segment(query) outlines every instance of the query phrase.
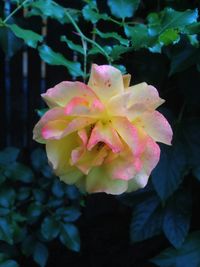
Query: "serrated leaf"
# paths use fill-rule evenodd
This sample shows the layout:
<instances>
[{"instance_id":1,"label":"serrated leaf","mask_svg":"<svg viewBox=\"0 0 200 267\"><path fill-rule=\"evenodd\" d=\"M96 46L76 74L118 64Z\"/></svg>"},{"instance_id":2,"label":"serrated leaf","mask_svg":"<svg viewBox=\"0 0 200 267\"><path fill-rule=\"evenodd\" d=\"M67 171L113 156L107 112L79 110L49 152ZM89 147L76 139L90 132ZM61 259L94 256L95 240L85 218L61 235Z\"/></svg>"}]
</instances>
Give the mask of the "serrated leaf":
<instances>
[{"instance_id":1,"label":"serrated leaf","mask_svg":"<svg viewBox=\"0 0 200 267\"><path fill-rule=\"evenodd\" d=\"M189 267L198 267L200 264L200 252L199 254L200 248L200 232L198 231L193 233L188 236L181 248L177 249L171 248L166 249L157 256L150 260L152 262L161 267Z\"/></svg>"},{"instance_id":2,"label":"serrated leaf","mask_svg":"<svg viewBox=\"0 0 200 267\"><path fill-rule=\"evenodd\" d=\"M133 49L132 48L119 45L114 45L112 48L111 53L109 54L112 59L115 60L116 60L120 59L122 54L129 52Z\"/></svg>"},{"instance_id":3,"label":"serrated leaf","mask_svg":"<svg viewBox=\"0 0 200 267\"><path fill-rule=\"evenodd\" d=\"M59 225L55 220L54 218L50 217L46 217L43 221L41 227L41 232L45 239L47 240L51 240L57 237L60 231L60 229Z\"/></svg>"},{"instance_id":4,"label":"serrated leaf","mask_svg":"<svg viewBox=\"0 0 200 267\"><path fill-rule=\"evenodd\" d=\"M181 143L176 142L178 143L174 143L170 148L170 146L162 145L161 148L161 155L160 160L158 164L152 173L152 181L155 189L160 198L164 201L176 190L181 183L184 177L184 175L187 169L187 159L185 153L184 148Z\"/></svg>"},{"instance_id":5,"label":"serrated leaf","mask_svg":"<svg viewBox=\"0 0 200 267\"><path fill-rule=\"evenodd\" d=\"M61 41L66 43L69 48L73 51L75 51L83 55L84 55L84 51L82 46L80 45L75 44L65 36L61 36Z\"/></svg>"},{"instance_id":6,"label":"serrated leaf","mask_svg":"<svg viewBox=\"0 0 200 267\"><path fill-rule=\"evenodd\" d=\"M165 30L161 35L160 33L159 40L159 41L161 44L168 45L173 43L173 44L177 43L180 39L180 35L179 35L177 30L173 29L169 29Z\"/></svg>"},{"instance_id":7,"label":"serrated leaf","mask_svg":"<svg viewBox=\"0 0 200 267\"><path fill-rule=\"evenodd\" d=\"M116 32L102 32L96 28L93 32L99 36L104 39L113 39L118 42L122 45L127 46L129 46L129 42L131 42L129 40L124 38Z\"/></svg>"},{"instance_id":8,"label":"serrated leaf","mask_svg":"<svg viewBox=\"0 0 200 267\"><path fill-rule=\"evenodd\" d=\"M83 76L83 73L81 69L81 65L79 62L75 62L67 60L62 54L55 52L49 47L47 45L43 45L38 48L40 56L45 62L51 65L57 65L66 67L70 74L77 77L78 76Z\"/></svg>"},{"instance_id":9,"label":"serrated leaf","mask_svg":"<svg viewBox=\"0 0 200 267\"><path fill-rule=\"evenodd\" d=\"M78 230L76 226L72 224L68 223L64 223L66 224L62 224L60 236L60 241L67 247L71 250L77 252L81 251L80 250L80 239Z\"/></svg>"},{"instance_id":10,"label":"serrated leaf","mask_svg":"<svg viewBox=\"0 0 200 267\"><path fill-rule=\"evenodd\" d=\"M120 18L124 19L124 18L128 17L128 18L133 16L135 12L138 8L139 6L140 0L108 0L108 5L110 8L112 14L117 17Z\"/></svg>"},{"instance_id":11,"label":"serrated leaf","mask_svg":"<svg viewBox=\"0 0 200 267\"><path fill-rule=\"evenodd\" d=\"M66 8L60 5L54 1L53 0L49 1L38 0L28 4L29 9L30 9L27 15L28 17L33 16L40 16L44 18L49 17L53 19L55 19L59 22L63 24L65 23L69 23L70 22L65 12L69 12L72 16L77 22L80 12L80 11L75 9L69 8L66 9Z\"/></svg>"},{"instance_id":12,"label":"serrated leaf","mask_svg":"<svg viewBox=\"0 0 200 267\"><path fill-rule=\"evenodd\" d=\"M96 23L100 20L103 19L101 20L106 20L108 19L108 15L105 13L100 13L97 7L96 3L97 2L93 0L91 1L86 5L84 7L82 10L82 12L84 19L93 22L91 23Z\"/></svg>"},{"instance_id":13,"label":"serrated leaf","mask_svg":"<svg viewBox=\"0 0 200 267\"><path fill-rule=\"evenodd\" d=\"M38 42L42 42L43 38L42 36L30 30L27 30L22 28L15 24L8 24L7 27L19 38L23 39L25 43L29 46L33 48L36 48L38 44Z\"/></svg>"},{"instance_id":14,"label":"serrated leaf","mask_svg":"<svg viewBox=\"0 0 200 267\"><path fill-rule=\"evenodd\" d=\"M152 196L142 201L135 206L133 210L132 219L130 227L130 235L131 239L133 242L140 241L147 239L151 237L160 233L161 232L162 224L162 215L160 207L160 202L157 196Z\"/></svg>"},{"instance_id":15,"label":"serrated leaf","mask_svg":"<svg viewBox=\"0 0 200 267\"><path fill-rule=\"evenodd\" d=\"M45 267L48 259L48 255L49 255L47 247L43 244L39 242L37 242L35 246L35 248L33 254L33 258L36 263L41 267Z\"/></svg>"},{"instance_id":16,"label":"serrated leaf","mask_svg":"<svg viewBox=\"0 0 200 267\"><path fill-rule=\"evenodd\" d=\"M150 36L149 33L148 27L146 25L142 24L139 24L133 27L129 26L125 26L125 32L128 38L129 37L130 37L132 41L132 44L135 50L137 50L143 48L147 48L151 47L155 45L156 38L154 36Z\"/></svg>"},{"instance_id":17,"label":"serrated leaf","mask_svg":"<svg viewBox=\"0 0 200 267\"><path fill-rule=\"evenodd\" d=\"M177 248L180 248L184 241L188 233L188 232L190 225L190 221L192 209L192 201L191 196L188 192L181 190L171 198L165 210L165 213L163 223L163 230L167 238L171 243L171 244Z\"/></svg>"}]
</instances>

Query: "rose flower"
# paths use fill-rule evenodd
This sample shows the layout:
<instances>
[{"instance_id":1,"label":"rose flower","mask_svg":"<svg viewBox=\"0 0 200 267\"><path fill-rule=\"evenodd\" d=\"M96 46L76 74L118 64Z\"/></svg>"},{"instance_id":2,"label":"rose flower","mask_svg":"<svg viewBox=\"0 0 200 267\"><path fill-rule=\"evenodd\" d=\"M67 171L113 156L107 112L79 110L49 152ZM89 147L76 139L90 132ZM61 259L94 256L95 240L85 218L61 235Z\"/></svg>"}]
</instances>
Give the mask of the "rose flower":
<instances>
[{"instance_id":1,"label":"rose flower","mask_svg":"<svg viewBox=\"0 0 200 267\"><path fill-rule=\"evenodd\" d=\"M82 190L90 193L95 192L105 192L111 194L120 194L124 192L130 192L144 187L147 183L150 175L159 160L160 154L160 149L156 142L161 142L170 145L172 137L172 131L170 125L162 114L154 110L165 101L159 97L157 90L153 86L142 83L133 86L129 86L131 76L128 74L123 76L119 70L109 65L103 65L99 66L95 64L92 67L91 74L87 85L81 82L75 82L65 81L60 83L46 92L42 96L50 109L46 112L34 128L34 138L37 142L45 144L48 159L55 173L63 181L68 184L74 184Z\"/></svg>"}]
</instances>

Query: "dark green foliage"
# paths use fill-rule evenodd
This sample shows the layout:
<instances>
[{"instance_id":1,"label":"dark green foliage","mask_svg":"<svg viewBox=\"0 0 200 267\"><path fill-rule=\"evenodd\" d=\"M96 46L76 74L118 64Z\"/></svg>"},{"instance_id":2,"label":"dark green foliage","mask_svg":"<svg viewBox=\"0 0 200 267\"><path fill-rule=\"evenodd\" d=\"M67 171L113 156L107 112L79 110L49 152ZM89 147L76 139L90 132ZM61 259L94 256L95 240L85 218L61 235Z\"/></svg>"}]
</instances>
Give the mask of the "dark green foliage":
<instances>
[{"instance_id":1,"label":"dark green foliage","mask_svg":"<svg viewBox=\"0 0 200 267\"><path fill-rule=\"evenodd\" d=\"M152 238L163 237L168 241L167 246L171 246L152 259L157 266L166 267L196 267L200 265L200 237L199 228L194 222L197 215L192 213L192 208L199 205L200 159L200 122L199 117L200 89L200 57L199 40L200 26L197 1L179 0L169 1L109 0L105 1L85 0L80 2L80 7L74 9L52 0L26 1L27 14L25 18L20 17L19 13L14 14L10 19L0 18L0 46L9 59L26 45L36 50L41 59L54 67L63 66L68 73L75 78L86 80L90 71L91 63L103 64L111 64L120 69L123 73L130 72L133 76L132 84L145 81L157 87L161 96L167 101L161 112L167 116L173 128L174 136L172 146L161 145L161 155L159 163L153 172L147 186L143 189L136 192L124 195L118 199L132 208L132 216L130 224L130 236L131 244ZM67 248L77 253L80 249L80 241L79 232L76 222L81 216L80 207L86 205L82 195L75 186L67 186L54 177L51 169L47 163L45 152L39 148L32 152L28 164L18 160L21 154L18 148L8 147L0 152L0 267L18 267L17 259L22 256L31 258L41 267L47 265L49 243L57 240ZM61 45L57 47L47 38L45 43L37 27L28 22L35 18L48 19L48 23L52 21L65 30L54 42ZM1 246L6 245L14 249L14 254L7 248L1 251ZM12 0L13 6L22 4L23 0ZM48 110L41 109L36 111L40 117ZM72 60L72 54L76 56L76 60ZM64 52L60 51L60 47L64 47Z\"/></svg>"},{"instance_id":2,"label":"dark green foliage","mask_svg":"<svg viewBox=\"0 0 200 267\"><path fill-rule=\"evenodd\" d=\"M13 147L9 147L0 152L0 169L1 177L0 200L0 243L12 245L16 256L22 254L27 257L31 256L36 263L42 267L46 266L48 258L48 242L57 238L69 249L78 252L80 249L80 241L78 229L74 224L81 215L80 208L82 196L73 187L65 185L58 180L58 178L54 177L48 166L44 150L38 149L34 150L31 155L32 166L28 167L18 161L19 150ZM12 259L13 255L8 253L0 255L0 266L16 267L19 265ZM16 248L21 246L21 252Z\"/></svg>"}]
</instances>

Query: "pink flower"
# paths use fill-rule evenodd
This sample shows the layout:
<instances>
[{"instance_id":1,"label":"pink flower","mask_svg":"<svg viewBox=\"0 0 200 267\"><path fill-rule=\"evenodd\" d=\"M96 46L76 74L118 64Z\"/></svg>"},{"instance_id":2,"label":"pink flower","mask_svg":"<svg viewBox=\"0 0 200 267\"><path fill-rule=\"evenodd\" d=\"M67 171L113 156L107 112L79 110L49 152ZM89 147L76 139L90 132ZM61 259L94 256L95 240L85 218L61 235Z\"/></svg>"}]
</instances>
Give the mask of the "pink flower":
<instances>
[{"instance_id":1,"label":"pink flower","mask_svg":"<svg viewBox=\"0 0 200 267\"><path fill-rule=\"evenodd\" d=\"M35 126L34 131L34 139L38 142L46 144L46 150L48 159L54 170L61 180L68 184L74 184L84 191L89 192L105 192L111 194L119 194L136 190L145 186L153 169L159 161L160 154L160 150L156 142L161 142L170 145L172 137L172 130L169 124L163 115L154 110L165 101L159 97L157 90L153 86L142 83L129 87L130 74L122 76L120 71L112 66L106 65L99 66L94 63L91 73L88 85L80 82L62 82L47 91L42 97L50 108Z\"/></svg>"}]
</instances>

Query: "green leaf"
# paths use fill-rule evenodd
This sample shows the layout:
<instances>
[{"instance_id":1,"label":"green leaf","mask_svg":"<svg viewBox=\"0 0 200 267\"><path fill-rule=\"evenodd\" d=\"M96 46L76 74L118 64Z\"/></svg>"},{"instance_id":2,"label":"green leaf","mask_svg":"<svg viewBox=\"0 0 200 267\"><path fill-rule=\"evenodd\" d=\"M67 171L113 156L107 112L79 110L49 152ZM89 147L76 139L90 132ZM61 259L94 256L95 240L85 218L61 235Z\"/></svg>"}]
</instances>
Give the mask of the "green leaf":
<instances>
[{"instance_id":1,"label":"green leaf","mask_svg":"<svg viewBox=\"0 0 200 267\"><path fill-rule=\"evenodd\" d=\"M13 245L13 235L11 226L6 218L2 218L1 216L0 221L0 240L4 241L11 245Z\"/></svg>"},{"instance_id":2,"label":"green leaf","mask_svg":"<svg viewBox=\"0 0 200 267\"><path fill-rule=\"evenodd\" d=\"M127 37L131 37L132 43L133 46L135 50L141 49L142 48L146 48L153 47L155 44L156 39L154 36L150 36L149 33L148 27L146 25L142 24L139 24L133 27L129 26L126 25L124 29L125 29L125 34L126 32Z\"/></svg>"},{"instance_id":3,"label":"green leaf","mask_svg":"<svg viewBox=\"0 0 200 267\"><path fill-rule=\"evenodd\" d=\"M69 12L72 17L77 21L80 13L80 11L75 9L67 8L67 9L64 7L55 2L56 1L50 0L45 1L43 0L38 0L28 4L30 10L29 11L27 15L28 16L40 16L44 18L49 17L53 19L55 19L59 22L63 24L65 23L69 23L70 22L65 12Z\"/></svg>"},{"instance_id":4,"label":"green leaf","mask_svg":"<svg viewBox=\"0 0 200 267\"><path fill-rule=\"evenodd\" d=\"M116 32L102 32L96 28L93 32L99 36L104 39L113 39L118 42L122 45L129 46L130 41L124 38Z\"/></svg>"},{"instance_id":5,"label":"green leaf","mask_svg":"<svg viewBox=\"0 0 200 267\"><path fill-rule=\"evenodd\" d=\"M123 19L127 17L132 17L137 9L138 9L140 2L140 0L108 0L108 2L107 2L110 8L112 14L117 17Z\"/></svg>"},{"instance_id":6,"label":"green leaf","mask_svg":"<svg viewBox=\"0 0 200 267\"><path fill-rule=\"evenodd\" d=\"M85 5L83 9L82 8L82 13L85 20L91 21L92 23L96 23L100 20L102 19L103 20L108 20L108 18L109 18L107 14L103 13L103 14L99 12L98 7L97 9L96 1L92 0L86 5Z\"/></svg>"},{"instance_id":7,"label":"green leaf","mask_svg":"<svg viewBox=\"0 0 200 267\"><path fill-rule=\"evenodd\" d=\"M173 44L177 43L180 39L180 37L177 30L173 29L168 29L164 31L159 37L159 41L161 44L168 45L173 43Z\"/></svg>"},{"instance_id":8,"label":"green leaf","mask_svg":"<svg viewBox=\"0 0 200 267\"><path fill-rule=\"evenodd\" d=\"M78 230L76 226L72 224L68 223L64 223L66 224L62 224L60 236L60 241L67 247L71 250L74 251L79 252L80 250L80 239Z\"/></svg>"},{"instance_id":9,"label":"green leaf","mask_svg":"<svg viewBox=\"0 0 200 267\"><path fill-rule=\"evenodd\" d=\"M189 25L187 25L184 29L184 33L192 35L194 34L198 34L200 31L200 22L195 22L197 23L193 23Z\"/></svg>"},{"instance_id":10,"label":"green leaf","mask_svg":"<svg viewBox=\"0 0 200 267\"><path fill-rule=\"evenodd\" d=\"M110 55L109 53L110 57L114 60L116 60L120 59L122 54L129 52L133 49L131 48L119 45L114 45L112 48Z\"/></svg>"},{"instance_id":11,"label":"green leaf","mask_svg":"<svg viewBox=\"0 0 200 267\"><path fill-rule=\"evenodd\" d=\"M43 108L45 109L36 109L36 111L39 117L41 117L50 109L46 108Z\"/></svg>"},{"instance_id":12,"label":"green leaf","mask_svg":"<svg viewBox=\"0 0 200 267\"><path fill-rule=\"evenodd\" d=\"M10 164L16 161L17 158L19 154L20 150L18 148L12 147L8 147L4 149L5 150L0 151L0 164Z\"/></svg>"},{"instance_id":13,"label":"green leaf","mask_svg":"<svg viewBox=\"0 0 200 267\"><path fill-rule=\"evenodd\" d=\"M49 241L50 240L52 240L57 237L60 231L60 228L58 222L56 222L54 218L50 217L46 217L43 221L41 227L41 232L45 239Z\"/></svg>"},{"instance_id":14,"label":"green leaf","mask_svg":"<svg viewBox=\"0 0 200 267\"><path fill-rule=\"evenodd\" d=\"M21 245L21 249L23 254L28 257L28 256L32 255L35 249L36 242L35 238L31 235L27 235L23 241L22 241Z\"/></svg>"},{"instance_id":15,"label":"green leaf","mask_svg":"<svg viewBox=\"0 0 200 267\"><path fill-rule=\"evenodd\" d=\"M21 181L25 183L29 183L33 182L34 176L34 175L31 169L23 164L19 163L20 162L15 162L15 163L8 167L5 173L6 176L14 180L16 180Z\"/></svg>"},{"instance_id":16,"label":"green leaf","mask_svg":"<svg viewBox=\"0 0 200 267\"><path fill-rule=\"evenodd\" d=\"M39 242L37 242L35 246L34 252L33 254L33 258L35 262L39 264L40 267L45 267L48 259L48 255L49 255L47 247L43 244Z\"/></svg>"},{"instance_id":17,"label":"green leaf","mask_svg":"<svg viewBox=\"0 0 200 267\"><path fill-rule=\"evenodd\" d=\"M190 225L190 221L192 210L192 201L191 196L188 192L181 190L176 195L172 197L167 206L165 210L165 212L163 224L163 230L167 238L171 243L171 244L177 248L180 248L184 241L188 233L188 232Z\"/></svg>"},{"instance_id":18,"label":"green leaf","mask_svg":"<svg viewBox=\"0 0 200 267\"><path fill-rule=\"evenodd\" d=\"M175 143L170 147L171 146L162 145L161 148L161 155L160 160L158 164L152 173L152 181L155 189L160 198L164 201L165 200L176 190L182 181L187 168L187 161L185 153L184 148L179 142Z\"/></svg>"},{"instance_id":19,"label":"green leaf","mask_svg":"<svg viewBox=\"0 0 200 267\"><path fill-rule=\"evenodd\" d=\"M196 267L200 265L200 252L199 254L200 248L200 233L198 230L198 232L191 233L185 241L181 248L177 249L171 248L166 249L157 256L150 260L152 262L161 267Z\"/></svg>"},{"instance_id":20,"label":"green leaf","mask_svg":"<svg viewBox=\"0 0 200 267\"><path fill-rule=\"evenodd\" d=\"M16 196L16 194L14 190L14 189L7 187L3 187L3 185L0 189L0 206L5 207L3 208L8 208L13 206Z\"/></svg>"},{"instance_id":21,"label":"green leaf","mask_svg":"<svg viewBox=\"0 0 200 267\"><path fill-rule=\"evenodd\" d=\"M130 227L130 234L131 240L132 242L141 241L149 238L160 233L161 232L162 224L162 217L160 205L160 202L157 196L151 196L142 201L135 206L133 210L132 219Z\"/></svg>"},{"instance_id":22,"label":"green leaf","mask_svg":"<svg viewBox=\"0 0 200 267\"><path fill-rule=\"evenodd\" d=\"M8 24L7 27L19 38L23 39L25 43L29 46L33 48L36 48L38 44L38 42L42 42L43 38L42 36L30 30L27 30L22 28L15 24Z\"/></svg>"},{"instance_id":23,"label":"green leaf","mask_svg":"<svg viewBox=\"0 0 200 267\"><path fill-rule=\"evenodd\" d=\"M66 43L69 48L73 51L75 51L83 55L84 55L84 51L82 46L80 45L75 44L65 36L61 36L61 41Z\"/></svg>"},{"instance_id":24,"label":"green leaf","mask_svg":"<svg viewBox=\"0 0 200 267\"><path fill-rule=\"evenodd\" d=\"M47 45L43 45L38 48L40 56L45 62L51 65L56 65L65 66L68 70L70 74L77 77L78 76L83 76L83 73L81 69L81 65L79 62L75 62L67 60L62 54L55 52L49 47Z\"/></svg>"},{"instance_id":25,"label":"green leaf","mask_svg":"<svg viewBox=\"0 0 200 267\"><path fill-rule=\"evenodd\" d=\"M16 261L12 260L6 260L0 263L0 267L19 267L18 263Z\"/></svg>"}]
</instances>

